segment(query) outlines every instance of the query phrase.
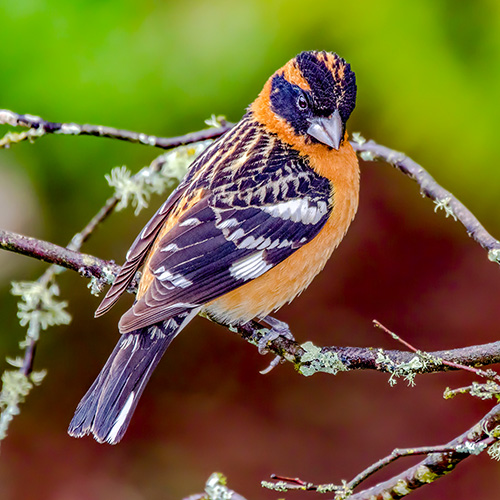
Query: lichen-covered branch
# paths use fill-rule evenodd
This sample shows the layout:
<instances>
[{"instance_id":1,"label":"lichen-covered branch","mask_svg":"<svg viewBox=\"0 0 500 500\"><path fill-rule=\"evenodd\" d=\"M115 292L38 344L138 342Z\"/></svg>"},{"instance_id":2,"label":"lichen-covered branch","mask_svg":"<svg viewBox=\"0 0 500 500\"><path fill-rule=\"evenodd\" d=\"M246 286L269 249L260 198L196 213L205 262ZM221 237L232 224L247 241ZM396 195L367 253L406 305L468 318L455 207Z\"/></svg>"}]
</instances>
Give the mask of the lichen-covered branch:
<instances>
[{"instance_id":1,"label":"lichen-covered branch","mask_svg":"<svg viewBox=\"0 0 500 500\"><path fill-rule=\"evenodd\" d=\"M40 117L29 114L19 114L9 110L0 110L0 124L5 124L14 127L25 127L29 130L18 133L8 132L0 141L0 148L7 148L14 144L27 140L33 141L47 134L72 135L84 135L110 138L166 149L170 149L180 146L218 137L234 126L222 119L211 121L217 122L217 126L203 130L175 137L167 138L124 130L106 126L70 123L49 122Z\"/></svg>"},{"instance_id":2,"label":"lichen-covered branch","mask_svg":"<svg viewBox=\"0 0 500 500\"><path fill-rule=\"evenodd\" d=\"M301 345L287 337L281 336L268 343L267 350L295 364L299 372L305 375L311 375L317 372L335 373L339 371L369 369L404 376L405 367L414 374L419 374L445 371L455 369L441 362L450 361L468 366L488 365L500 362L500 341L482 345L419 354L405 351L368 348L330 346L319 348L308 342ZM86 277L99 279L100 286L112 282L120 267L113 262L104 260L44 241L0 229L0 248L8 250L28 256L75 271ZM238 333L249 342L257 345L267 330L256 322L238 327Z\"/></svg>"},{"instance_id":3,"label":"lichen-covered branch","mask_svg":"<svg viewBox=\"0 0 500 500\"><path fill-rule=\"evenodd\" d=\"M33 360L40 331L50 325L67 323L70 317L64 310L66 303L55 299L59 292L54 278L63 266L91 279L92 293L97 293L116 276L119 268L115 263L81 253L81 245L112 212L128 205L134 205L136 213L146 206L150 195L174 186L184 174L188 165L208 144L197 141L216 138L231 128L231 124L212 118L212 128L173 138L163 138L108 127L49 122L39 117L0 110L0 124L28 129L20 133L8 132L0 141L0 148L27 140L34 140L47 134L88 135L112 138L167 149L186 144L197 144L161 155L152 164L133 175L124 167L115 168L106 179L115 192L81 232L77 233L66 248L0 229L0 248L29 256L52 264L37 282L14 284L13 293L21 296L18 315L28 334L22 343L24 358L11 361L18 370L4 371L2 392L0 396L0 439L5 435L8 425L31 388L41 380L43 373L33 371ZM500 362L500 342L429 353L350 347L318 347L309 342L301 344L280 335L267 343L267 350L294 364L300 373L306 376L319 372L334 374L341 370L370 369L389 373L392 383L400 376L412 383L416 374L458 369L457 363L467 366L487 365ZM420 464L368 490L351 495L352 500L401 498L420 486L430 483L452 470L459 462L489 446L493 455L500 455L497 442L500 432L500 404L467 432L442 447L430 447L425 449L396 451L368 468L351 481L340 486L324 485L323 491L334 491L337 498L344 498L368 476L404 454L425 453L426 457ZM351 143L363 160L384 160L418 183L423 194L431 199L450 216L461 222L471 237L488 251L489 259L500 264L500 242L488 233L473 214L449 192L443 188L419 165L404 155L372 141L365 141L357 134ZM220 476L211 476L204 493L192 498L243 498L226 487ZM257 346L268 331L255 321L237 328L238 334ZM474 395L493 398L498 395L498 386L486 372L476 373L490 378L488 383L461 389Z\"/></svg>"},{"instance_id":4,"label":"lichen-covered branch","mask_svg":"<svg viewBox=\"0 0 500 500\"><path fill-rule=\"evenodd\" d=\"M458 369L441 362L448 361L468 366L490 365L500 362L500 341L467 347L422 353L374 348L328 346L320 348L309 342L302 344L282 336L268 342L267 349L271 352L294 364L299 372L306 376L319 372L335 374L339 371L356 370L374 370L388 373L396 377L446 371ZM238 327L238 333L244 338L250 342L257 345L264 334L263 328L255 322Z\"/></svg>"},{"instance_id":5,"label":"lichen-covered branch","mask_svg":"<svg viewBox=\"0 0 500 500\"><path fill-rule=\"evenodd\" d=\"M349 482L344 480L341 484L316 484L305 481L299 478L290 478L272 475L273 482L263 481L262 486L269 489L280 491L314 491L324 493L335 492L335 500L343 500L348 498L352 500L397 500L409 494L417 488L430 484L452 471L458 463L473 455L478 455L487 449L489 454L493 457L498 458L499 454L498 450L500 434L500 403L494 408L469 430L442 446L436 446L402 449L396 449L390 454L368 467ZM356 493L352 491L369 477L396 460L404 456L426 455L425 459L418 464L371 488Z\"/></svg>"},{"instance_id":6,"label":"lichen-covered branch","mask_svg":"<svg viewBox=\"0 0 500 500\"><path fill-rule=\"evenodd\" d=\"M211 128L171 138L165 138L108 127L84 124L49 122L40 117L28 114L19 114L9 110L0 110L0 124L5 124L14 127L25 127L29 130L19 133L10 132L0 139L0 148L26 140L32 141L46 134L79 135L88 135L100 137L106 137L166 149L170 149L180 146L219 137L231 128L234 124L226 122L223 118L213 116L207 123ZM382 160L394 166L400 171L414 180L420 185L421 193L435 201L436 209L444 209L447 217L451 216L462 223L470 236L488 251L488 258L492 261L500 264L500 241L489 234L477 219L455 196L438 184L430 174L420 165L402 153L379 144L372 140L367 141L355 132L351 145L364 161Z\"/></svg>"}]
</instances>

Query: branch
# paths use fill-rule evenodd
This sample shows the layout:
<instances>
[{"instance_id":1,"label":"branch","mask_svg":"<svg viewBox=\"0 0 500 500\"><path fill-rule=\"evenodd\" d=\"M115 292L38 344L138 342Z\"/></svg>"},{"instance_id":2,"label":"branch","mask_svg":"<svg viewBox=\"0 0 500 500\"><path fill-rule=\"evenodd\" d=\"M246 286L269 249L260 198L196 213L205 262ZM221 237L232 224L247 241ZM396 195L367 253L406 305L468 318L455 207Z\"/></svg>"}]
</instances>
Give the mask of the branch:
<instances>
[{"instance_id":1,"label":"branch","mask_svg":"<svg viewBox=\"0 0 500 500\"><path fill-rule=\"evenodd\" d=\"M20 114L7 110L0 110L0 123L16 127L28 127L28 131L20 133L7 133L0 141L0 148L8 148L12 144L28 140L33 141L40 137L49 134L72 135L84 135L110 138L166 149L170 149L180 146L218 137L234 126L222 119L219 126L171 138L164 138L105 126L84 124L49 122L38 116L27 114Z\"/></svg>"},{"instance_id":2,"label":"branch","mask_svg":"<svg viewBox=\"0 0 500 500\"><path fill-rule=\"evenodd\" d=\"M334 346L319 348L309 343L301 345L282 335L267 342L268 350L295 364L297 369L304 375L310 375L318 371L336 373L341 370L370 369L391 373L391 378L397 375L409 376L418 373L427 373L460 368L455 363L470 366L490 364L500 362L500 342L458 349L426 353L351 347L338 347ZM442 476L454 468L460 461L492 444L498 438L488 433L500 423L500 405L498 405L472 428L443 447L433 447L417 450L398 450L371 466L345 486L352 489L372 473L401 456L418 453L430 453L420 464L364 492L354 494L351 498L358 500L368 498L374 499L401 498L415 489ZM85 276L108 282L115 277L119 269L115 263L78 252L82 244L102 221L112 212L121 199L117 194L108 200L104 206L82 231L73 238L67 248L0 229L0 248L23 254L53 264L40 279L40 283L51 283L60 266L76 271ZM471 237L488 251L488 258L500 265L500 242L489 234L470 211L450 193L439 185L423 168L405 155L370 141L366 142L357 136L352 143L361 158L367 161L381 159L391 164L418 183L423 194L430 198L449 215L462 223ZM27 131L19 134L9 133L0 140L0 147L27 140L33 140L46 134L87 135L113 138L167 149L221 135L232 127L225 123L218 127L172 138L163 138L107 127L49 122L31 115L21 115L5 110L0 110L0 124L27 127ZM268 331L255 321L238 328L238 333L247 340L258 345ZM26 377L31 373L37 337L29 338L25 346L25 356L18 373ZM161 169L162 161L160 156L151 166L152 171Z\"/></svg>"},{"instance_id":3,"label":"branch","mask_svg":"<svg viewBox=\"0 0 500 500\"><path fill-rule=\"evenodd\" d=\"M423 461L386 481L364 491L350 496L349 500L383 500L398 499L409 494L416 489L431 483L449 473L461 462L472 455L476 455L498 440L497 437L491 435L492 431L500 424L500 404L498 404L477 423L464 433L443 446L451 451L429 454Z\"/></svg>"},{"instance_id":4,"label":"branch","mask_svg":"<svg viewBox=\"0 0 500 500\"><path fill-rule=\"evenodd\" d=\"M396 350L388 350L380 348L342 347L337 346L315 347L309 342L301 345L285 336L280 336L268 342L267 350L294 364L299 371L306 376L318 372L335 373L339 371L356 370L373 370L393 374L398 368L409 366L413 374L422 374L455 370L460 368L441 363L443 361L459 363L466 366L474 366L495 364L500 362L500 341L467 347L429 352L418 353ZM256 322L238 327L238 334L251 343L258 344L260 339L266 334L262 327ZM418 366L413 361L422 357L423 361Z\"/></svg>"},{"instance_id":5,"label":"branch","mask_svg":"<svg viewBox=\"0 0 500 500\"><path fill-rule=\"evenodd\" d=\"M468 208L464 205L452 194L437 183L434 179L424 168L402 153L376 143L372 140L366 141L356 134L351 144L361 158L367 161L382 160L390 164L419 184L422 194L433 200L436 204L435 210L440 209L445 210L446 217L450 216L461 222L467 231L468 235L488 251L488 259L500 265L500 241L491 236Z\"/></svg>"},{"instance_id":6,"label":"branch","mask_svg":"<svg viewBox=\"0 0 500 500\"><path fill-rule=\"evenodd\" d=\"M86 254L45 241L0 229L0 248L32 257L38 260L59 266L75 271L88 278L93 277L107 281L110 275L113 277L118 273L120 266L111 261L106 261L90 255Z\"/></svg>"},{"instance_id":7,"label":"branch","mask_svg":"<svg viewBox=\"0 0 500 500\"><path fill-rule=\"evenodd\" d=\"M478 455L492 445L498 442L498 432L500 421L500 404L498 404L477 423L467 431L443 446L436 446L408 449L396 449L390 454L368 467L349 482L343 481L343 485L327 484L316 484L305 481L299 478L291 478L272 475L271 478L277 482L262 481L262 486L271 489L280 491L299 490L303 491L336 492L335 500L345 499L354 500L397 500L409 494L419 487L432 483L452 471L459 463L472 455ZM369 477L401 457L412 456L417 455L428 455L425 459L418 464L384 482L363 491L353 494L353 490ZM488 452L494 451L491 455L497 454L497 450L492 449Z\"/></svg>"},{"instance_id":8,"label":"branch","mask_svg":"<svg viewBox=\"0 0 500 500\"><path fill-rule=\"evenodd\" d=\"M369 369L393 374L396 366L409 365L420 354L412 352L371 348L329 346L319 349L314 359L308 361L307 356L310 352L308 344L301 345L282 335L267 344L268 350L295 364L302 373L309 374L306 370L328 371L326 366L322 367L316 364L322 359L337 358L344 370L354 370ZM45 241L0 229L0 248L24 255L75 271L87 278L95 277L105 283L112 282L121 267L111 261L107 261L91 255L85 254ZM487 365L500 362L500 341L491 343L462 348L425 353L428 363L411 369L415 373L428 373L459 369L445 364L440 361L450 361L468 366ZM257 344L267 330L255 321L238 328L238 333L249 342Z\"/></svg>"},{"instance_id":9,"label":"branch","mask_svg":"<svg viewBox=\"0 0 500 500\"><path fill-rule=\"evenodd\" d=\"M169 149L203 140L217 138L232 128L233 124L213 117L210 123L218 126L172 138L165 138L109 127L84 124L49 122L40 117L28 114L19 114L9 110L0 110L0 124L6 124L15 127L27 127L29 131L18 134L8 133L0 141L0 148L8 147L12 144L26 140L33 140L47 134L78 135L87 135L111 138L165 149ZM500 242L489 234L473 214L453 195L437 183L429 173L413 160L402 153L381 145L372 140L366 141L360 135L355 133L351 142L354 149L364 161L382 160L392 165L419 184L422 194L432 199L436 204L436 210L440 208L445 210L446 216L451 216L462 223L470 236L488 251L488 258L492 261L500 264Z\"/></svg>"}]
</instances>

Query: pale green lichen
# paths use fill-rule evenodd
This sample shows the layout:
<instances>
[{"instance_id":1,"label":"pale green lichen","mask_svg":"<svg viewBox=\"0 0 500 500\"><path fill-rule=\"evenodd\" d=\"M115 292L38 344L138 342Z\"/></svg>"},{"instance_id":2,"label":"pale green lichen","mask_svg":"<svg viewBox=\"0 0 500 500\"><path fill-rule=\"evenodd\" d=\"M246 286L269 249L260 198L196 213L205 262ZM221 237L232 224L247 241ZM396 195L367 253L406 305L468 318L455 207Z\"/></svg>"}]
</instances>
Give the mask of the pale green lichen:
<instances>
[{"instance_id":1,"label":"pale green lichen","mask_svg":"<svg viewBox=\"0 0 500 500\"><path fill-rule=\"evenodd\" d=\"M458 453L466 453L472 455L478 455L484 451L488 446L486 443L478 442L464 441L466 442L458 444L455 448Z\"/></svg>"},{"instance_id":2,"label":"pale green lichen","mask_svg":"<svg viewBox=\"0 0 500 500\"><path fill-rule=\"evenodd\" d=\"M105 177L109 185L115 189L115 195L119 200L115 210L119 211L131 204L135 209L135 216L143 209L147 207L150 195L150 193L146 188L143 177L139 176L132 176L131 172L124 166L113 168L110 174L106 174Z\"/></svg>"},{"instance_id":3,"label":"pale green lichen","mask_svg":"<svg viewBox=\"0 0 500 500\"><path fill-rule=\"evenodd\" d=\"M92 276L88 284L87 283L87 288L89 288L91 294L97 297L102 292L104 288L104 284L101 280L94 276Z\"/></svg>"},{"instance_id":4,"label":"pale green lichen","mask_svg":"<svg viewBox=\"0 0 500 500\"><path fill-rule=\"evenodd\" d=\"M227 478L223 474L215 472L216 473L211 474L207 481L205 485L205 492L207 495L207 500L232 500L234 492L227 487Z\"/></svg>"},{"instance_id":5,"label":"pale green lichen","mask_svg":"<svg viewBox=\"0 0 500 500\"><path fill-rule=\"evenodd\" d=\"M322 493L327 493L330 491L335 491L334 500L344 500L348 498L353 494L353 490L348 486L347 480L342 480L342 485L338 486L331 484L326 484L318 486L317 492Z\"/></svg>"},{"instance_id":6,"label":"pale green lichen","mask_svg":"<svg viewBox=\"0 0 500 500\"><path fill-rule=\"evenodd\" d=\"M450 205L451 197L449 197L439 200L434 200L435 206L434 211L436 212L440 209L444 210L447 219L450 215L457 222L457 218L451 206Z\"/></svg>"},{"instance_id":7,"label":"pale green lichen","mask_svg":"<svg viewBox=\"0 0 500 500\"><path fill-rule=\"evenodd\" d=\"M489 447L487 452L490 457L495 460L500 461L500 442L497 441Z\"/></svg>"},{"instance_id":8,"label":"pale green lichen","mask_svg":"<svg viewBox=\"0 0 500 500\"><path fill-rule=\"evenodd\" d=\"M342 500L346 498L352 494L352 490L347 486L347 483L344 479L342 482L342 486L337 485L332 483L327 483L318 485L316 491L321 494L335 492L335 500Z\"/></svg>"},{"instance_id":9,"label":"pale green lichen","mask_svg":"<svg viewBox=\"0 0 500 500\"><path fill-rule=\"evenodd\" d=\"M261 486L264 488L279 492L284 492L288 491L288 484L282 481L273 482L265 481L261 481ZM302 488L295 488L299 490Z\"/></svg>"},{"instance_id":10,"label":"pale green lichen","mask_svg":"<svg viewBox=\"0 0 500 500\"><path fill-rule=\"evenodd\" d=\"M28 339L38 340L40 330L44 330L51 326L71 323L71 317L65 309L67 306L67 301L60 301L55 299L59 294L59 289L56 283L51 283L47 284L36 281L28 281L24 282L12 282L11 294L16 296L20 296L21 300L18 303L18 311L17 315L20 321L21 326L27 326L27 339L22 342L20 347L25 347Z\"/></svg>"},{"instance_id":11,"label":"pale green lichen","mask_svg":"<svg viewBox=\"0 0 500 500\"><path fill-rule=\"evenodd\" d=\"M403 479L400 479L393 488L393 491L399 496L405 496L411 493L412 490L410 489L407 481Z\"/></svg>"},{"instance_id":12,"label":"pale green lichen","mask_svg":"<svg viewBox=\"0 0 500 500\"><path fill-rule=\"evenodd\" d=\"M340 371L346 371L348 370L341 361L337 353L327 352L323 353L322 350L311 342L307 342L301 345L301 346L305 353L301 356L298 371L305 376L310 376L318 372L323 372L335 375Z\"/></svg>"},{"instance_id":13,"label":"pale green lichen","mask_svg":"<svg viewBox=\"0 0 500 500\"><path fill-rule=\"evenodd\" d=\"M387 158L387 162L392 165L399 165L406 159L406 155L398 151L391 151Z\"/></svg>"},{"instance_id":14,"label":"pale green lichen","mask_svg":"<svg viewBox=\"0 0 500 500\"><path fill-rule=\"evenodd\" d=\"M28 376L17 370L8 370L3 373L1 378L2 382L2 388L0 394L0 441L6 437L9 425L13 418L20 413L19 405L24 402L26 397L34 386L40 384L46 373L45 371L34 372ZM19 359L14 361L18 363Z\"/></svg>"},{"instance_id":15,"label":"pale green lichen","mask_svg":"<svg viewBox=\"0 0 500 500\"><path fill-rule=\"evenodd\" d=\"M363 151L359 153L359 156L365 161L375 161L376 157L376 155L371 151Z\"/></svg>"},{"instance_id":16,"label":"pale green lichen","mask_svg":"<svg viewBox=\"0 0 500 500\"><path fill-rule=\"evenodd\" d=\"M204 141L184 146L178 147L160 156L148 167L142 169L134 175L124 166L113 168L111 173L105 175L108 184L115 189L115 195L119 200L115 210L121 210L130 205L135 208L135 215L139 214L142 209L147 208L151 194L159 194L178 183L185 175L190 164L213 141ZM161 165L161 169L156 169L157 164Z\"/></svg>"},{"instance_id":17,"label":"pale green lichen","mask_svg":"<svg viewBox=\"0 0 500 500\"><path fill-rule=\"evenodd\" d=\"M500 441L498 441L494 443L488 448L487 452L491 458L500 461ZM487 433L492 437L498 439L500 439L500 425L498 425L490 431Z\"/></svg>"},{"instance_id":18,"label":"pale green lichen","mask_svg":"<svg viewBox=\"0 0 500 500\"><path fill-rule=\"evenodd\" d=\"M72 318L65 310L67 302L55 300L59 293L59 287L53 282L46 283L38 281L31 282L13 282L11 294L22 297L18 303L18 316L21 326L27 327L26 337L20 343L20 347L24 348L31 345L39 339L40 331L54 325L68 324ZM2 375L2 389L0 393L0 440L5 437L10 423L16 414L20 413L19 407L33 387L41 382L45 375L45 371L32 372L28 377L23 369L24 360L18 357L14 359L7 358L7 362L18 369L5 371Z\"/></svg>"},{"instance_id":19,"label":"pale green lichen","mask_svg":"<svg viewBox=\"0 0 500 500\"><path fill-rule=\"evenodd\" d=\"M211 117L205 120L205 124L209 126L209 127L218 128L222 126L223 126L224 122L226 122L226 117L223 115L218 115L212 114Z\"/></svg>"},{"instance_id":20,"label":"pale green lichen","mask_svg":"<svg viewBox=\"0 0 500 500\"><path fill-rule=\"evenodd\" d=\"M397 364L388 357L382 349L379 349L377 353L376 364L381 367L385 368L391 375L389 379L389 384L392 386L396 385L398 378L402 378L407 382L409 386L415 386L415 379L416 375L428 366L428 361L426 358L425 353L417 353L409 362ZM434 361L434 358L430 358Z\"/></svg>"},{"instance_id":21,"label":"pale green lichen","mask_svg":"<svg viewBox=\"0 0 500 500\"><path fill-rule=\"evenodd\" d=\"M495 262L498 264L500 264L500 249L492 249L488 251L488 259L493 262Z\"/></svg>"},{"instance_id":22,"label":"pale green lichen","mask_svg":"<svg viewBox=\"0 0 500 500\"><path fill-rule=\"evenodd\" d=\"M360 132L353 132L352 135L352 141L355 143L360 145L361 146L366 143L366 139L362 136Z\"/></svg>"},{"instance_id":23,"label":"pale green lichen","mask_svg":"<svg viewBox=\"0 0 500 500\"><path fill-rule=\"evenodd\" d=\"M497 383L492 380L489 380L484 383L472 382L473 383L469 386L453 390L448 387L445 390L443 395L444 399L450 399L459 394L469 394L475 397L477 397L483 400L486 400L494 398L500 399L500 387Z\"/></svg>"},{"instance_id":24,"label":"pale green lichen","mask_svg":"<svg viewBox=\"0 0 500 500\"><path fill-rule=\"evenodd\" d=\"M492 380L489 380L483 384L476 382L472 382L470 391L470 394L474 396L484 400L491 399L494 397L499 398L500 392L500 386Z\"/></svg>"},{"instance_id":25,"label":"pale green lichen","mask_svg":"<svg viewBox=\"0 0 500 500\"><path fill-rule=\"evenodd\" d=\"M414 474L415 478L422 483L431 483L435 481L439 476L439 475L431 471L428 466L422 465L416 469L416 470Z\"/></svg>"},{"instance_id":26,"label":"pale green lichen","mask_svg":"<svg viewBox=\"0 0 500 500\"><path fill-rule=\"evenodd\" d=\"M8 148L12 144L18 143L28 139L32 143L38 138L45 135L46 131L42 126L37 128L30 128L29 130L21 132L9 132L4 135L0 140L0 148Z\"/></svg>"}]
</instances>

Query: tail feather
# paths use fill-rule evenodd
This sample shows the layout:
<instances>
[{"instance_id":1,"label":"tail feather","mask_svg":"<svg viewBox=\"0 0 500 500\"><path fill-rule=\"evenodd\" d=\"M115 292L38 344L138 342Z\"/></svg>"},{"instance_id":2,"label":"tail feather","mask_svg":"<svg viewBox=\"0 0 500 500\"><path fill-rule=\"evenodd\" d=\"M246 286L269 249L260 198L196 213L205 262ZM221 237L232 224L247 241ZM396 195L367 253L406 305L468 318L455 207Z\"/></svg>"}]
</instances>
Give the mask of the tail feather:
<instances>
[{"instance_id":1,"label":"tail feather","mask_svg":"<svg viewBox=\"0 0 500 500\"><path fill-rule=\"evenodd\" d=\"M197 312L192 310L180 314L160 323L131 332L123 334L96 380L82 399L69 426L68 433L74 437L81 437L91 433L98 442L118 443L124 435L140 397L153 371L173 339Z\"/></svg>"}]
</instances>

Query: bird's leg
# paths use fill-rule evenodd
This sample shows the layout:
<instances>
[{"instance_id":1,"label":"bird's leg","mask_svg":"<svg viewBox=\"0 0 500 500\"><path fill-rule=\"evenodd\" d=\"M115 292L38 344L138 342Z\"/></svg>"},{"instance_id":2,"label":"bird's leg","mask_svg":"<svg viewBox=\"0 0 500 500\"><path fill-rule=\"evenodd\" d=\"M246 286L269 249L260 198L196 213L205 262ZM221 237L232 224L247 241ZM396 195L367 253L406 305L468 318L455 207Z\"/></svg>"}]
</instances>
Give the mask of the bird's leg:
<instances>
[{"instance_id":1,"label":"bird's leg","mask_svg":"<svg viewBox=\"0 0 500 500\"><path fill-rule=\"evenodd\" d=\"M259 340L258 345L259 353L264 354L267 352L267 344L281 336L283 336L290 340L295 340L295 339L291 332L288 324L270 316L266 316L260 320L266 323L271 327L269 331Z\"/></svg>"},{"instance_id":2,"label":"bird's leg","mask_svg":"<svg viewBox=\"0 0 500 500\"><path fill-rule=\"evenodd\" d=\"M288 324L270 316L240 324L232 324L215 319L206 312L200 313L200 315L212 321L228 328L233 331L238 330L247 338L261 337L257 341L257 346L260 354L264 355L268 352L267 345L274 340L281 336L291 340L295 340L289 328ZM271 362L268 367L260 372L263 374L267 373L277 366L282 359L280 356L276 356ZM260 333L263 325L260 323L265 323L271 328L264 334Z\"/></svg>"},{"instance_id":3,"label":"bird's leg","mask_svg":"<svg viewBox=\"0 0 500 500\"><path fill-rule=\"evenodd\" d=\"M266 316L260 320L268 324L271 328L266 334L262 336L258 342L259 354L267 354L267 347L268 343L282 336L290 340L295 340L295 339L288 325L288 324L270 316ZM268 367L260 372L262 374L268 373L283 360L278 354L271 362Z\"/></svg>"}]
</instances>

